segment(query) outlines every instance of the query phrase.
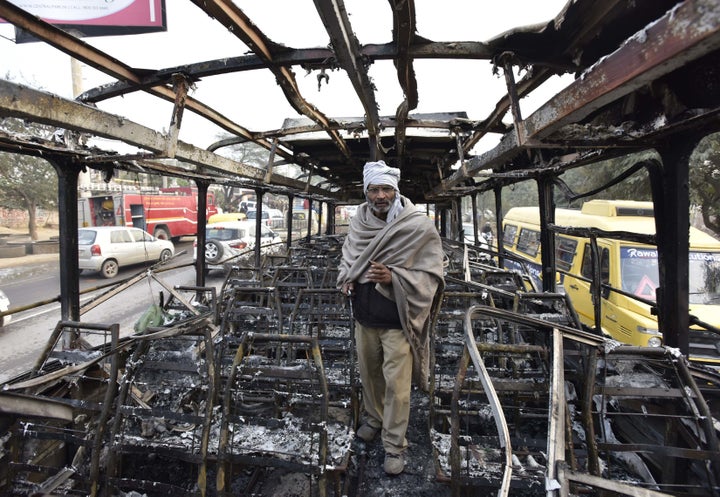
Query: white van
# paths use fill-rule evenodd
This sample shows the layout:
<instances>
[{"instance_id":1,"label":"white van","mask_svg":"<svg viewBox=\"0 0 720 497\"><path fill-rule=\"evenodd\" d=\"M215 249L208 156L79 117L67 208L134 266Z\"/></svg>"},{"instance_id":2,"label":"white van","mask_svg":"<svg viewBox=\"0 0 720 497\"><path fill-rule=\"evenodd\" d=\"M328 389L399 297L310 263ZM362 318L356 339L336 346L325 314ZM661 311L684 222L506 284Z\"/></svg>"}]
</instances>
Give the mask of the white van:
<instances>
[{"instance_id":1,"label":"white van","mask_svg":"<svg viewBox=\"0 0 720 497\"><path fill-rule=\"evenodd\" d=\"M657 319L646 302L654 302L659 281L658 253L655 246L609 238L597 238L602 283L619 291L603 291L600 300L600 312L602 333L624 343L642 346L658 346L662 344L662 337L658 329ZM720 328L720 241L691 226L689 254L689 312L701 321ZM556 208L555 225L568 227L595 228L607 232L624 232L644 234L655 234L653 203L625 200L593 200L584 203L581 210ZM588 239L558 233L555 239L556 265L560 271L558 278L584 325L593 328L595 324L595 313L591 288L592 268L591 245ZM534 277L541 278L540 230L538 207L517 207L509 210L503 221L503 238L505 249L524 260ZM690 330L690 359L720 365L720 336L693 325ZM516 268L512 260L506 260L505 265L510 268Z\"/></svg>"}]
</instances>

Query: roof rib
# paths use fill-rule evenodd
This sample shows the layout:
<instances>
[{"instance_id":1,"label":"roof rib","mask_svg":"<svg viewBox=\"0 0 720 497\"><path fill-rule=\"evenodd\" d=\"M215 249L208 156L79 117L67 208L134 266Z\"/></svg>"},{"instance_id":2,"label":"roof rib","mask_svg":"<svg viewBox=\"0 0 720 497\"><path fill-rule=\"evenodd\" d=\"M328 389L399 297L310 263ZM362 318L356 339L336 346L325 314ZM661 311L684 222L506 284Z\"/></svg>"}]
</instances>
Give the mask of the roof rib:
<instances>
[{"instance_id":1,"label":"roof rib","mask_svg":"<svg viewBox=\"0 0 720 497\"><path fill-rule=\"evenodd\" d=\"M367 130L371 140L377 148L380 131L378 108L373 87L360 51L360 45L352 29L343 0L315 0L316 8L330 37L332 46L337 62L346 72L364 108Z\"/></svg>"},{"instance_id":2,"label":"roof rib","mask_svg":"<svg viewBox=\"0 0 720 497\"><path fill-rule=\"evenodd\" d=\"M350 151L347 145L339 133L331 127L333 121L304 99L299 90L293 72L286 66L279 66L274 64L275 53L282 47L268 38L240 9L230 2L219 0L192 0L195 4L224 25L230 32L234 34L242 41L259 57L266 62L268 68L276 77L277 82L291 106L298 112L308 117L322 126L346 159L350 158Z\"/></svg>"}]
</instances>

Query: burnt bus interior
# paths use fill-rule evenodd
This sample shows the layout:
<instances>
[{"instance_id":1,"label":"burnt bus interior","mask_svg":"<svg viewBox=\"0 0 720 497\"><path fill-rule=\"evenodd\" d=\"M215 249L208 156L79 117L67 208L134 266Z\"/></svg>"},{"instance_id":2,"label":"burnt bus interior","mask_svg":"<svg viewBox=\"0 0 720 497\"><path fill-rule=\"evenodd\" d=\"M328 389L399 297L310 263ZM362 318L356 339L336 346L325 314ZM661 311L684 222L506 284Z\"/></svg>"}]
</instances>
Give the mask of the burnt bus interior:
<instances>
[{"instance_id":1,"label":"burnt bus interior","mask_svg":"<svg viewBox=\"0 0 720 497\"><path fill-rule=\"evenodd\" d=\"M156 68L135 68L83 39L50 25L7 0L0 0L0 16L35 38L112 77L115 82L85 91L73 100L0 78L0 117L58 128L53 138L0 130L0 151L45 158L57 171L60 218L61 317L37 363L0 390L0 493L6 495L405 495L411 487L420 495L525 495L720 496L720 377L715 369L688 362L688 297L689 157L699 140L720 129L720 4L714 0L574 0L544 24L518 27L489 40L430 40L416 22L416 2L390 0L383 11L392 21L391 38L379 45L358 40L343 0L314 0L305 13L327 31L327 47L290 47L271 37L238 4L224 0L193 0L198 12L235 37L238 56L166 68L158 52ZM78 173L89 167L109 177L119 170L190 179L203 197L213 184L255 189L259 207L268 192L327 206L326 230L287 242L280 254L262 257L258 246L248 266L233 268L220 289L205 287L204 256L199 250L195 285L169 289L163 310L173 319L129 334L114 323L83 323L77 262ZM348 301L333 288L342 239L334 207L362 202L362 166L377 158L402 169L401 192L417 204L432 206L446 251L446 284L434 322L429 392L413 399L414 439L407 473L390 480L377 469L377 450L354 439L362 394L356 372ZM643 151L656 152L632 168L646 170L651 184L661 268L657 314L666 347L644 348L622 345L581 327L572 305L548 276L537 289L522 272L503 270L502 236L494 252L461 241L461 199L493 191L496 213L503 212L502 188L522 181L536 184L541 215L544 274L554 275L554 200L563 172ZM481 120L471 120L463 109L414 114L422 97L414 66L424 59L474 59L505 80L506 90ZM191 90L218 76L267 72L294 112L280 128L255 132L192 96ZM330 70L343 72L365 113L357 119L331 115L298 90L296 71L316 71L319 85ZM146 127L131 115L118 116L99 109L100 103L137 92L173 105L163 130ZM372 77L372 65L393 62L402 94L393 115L379 115L376 98L383 89ZM213 124L232 136L203 149L179 139L185 114ZM250 141L269 151L264 169L223 156L223 148ZM574 79L525 116L519 104L553 77L570 74ZM96 136L140 150L129 154L87 144ZM485 137L496 136L497 144L478 154L473 148ZM278 172L285 163L297 165L304 174L293 178ZM295 474L295 493L272 486ZM86 333L104 336L103 346L88 346ZM198 225L197 246L204 246L204 221Z\"/></svg>"}]
</instances>

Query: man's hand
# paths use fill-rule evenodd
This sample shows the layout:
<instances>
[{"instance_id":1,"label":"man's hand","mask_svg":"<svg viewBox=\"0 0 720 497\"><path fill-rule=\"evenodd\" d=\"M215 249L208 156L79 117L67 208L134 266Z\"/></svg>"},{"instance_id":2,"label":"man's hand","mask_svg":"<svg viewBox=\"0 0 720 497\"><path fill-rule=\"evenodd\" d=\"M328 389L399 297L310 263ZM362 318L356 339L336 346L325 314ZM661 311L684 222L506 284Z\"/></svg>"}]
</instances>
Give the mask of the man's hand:
<instances>
[{"instance_id":1,"label":"man's hand","mask_svg":"<svg viewBox=\"0 0 720 497\"><path fill-rule=\"evenodd\" d=\"M353 282L349 282L344 284L343 283L341 290L342 293L347 296L351 295L354 291L354 284Z\"/></svg>"},{"instance_id":2,"label":"man's hand","mask_svg":"<svg viewBox=\"0 0 720 497\"><path fill-rule=\"evenodd\" d=\"M388 267L380 263L370 261L370 267L367 272L366 275L369 281L376 283L387 284L391 284L392 280L391 271Z\"/></svg>"}]
</instances>

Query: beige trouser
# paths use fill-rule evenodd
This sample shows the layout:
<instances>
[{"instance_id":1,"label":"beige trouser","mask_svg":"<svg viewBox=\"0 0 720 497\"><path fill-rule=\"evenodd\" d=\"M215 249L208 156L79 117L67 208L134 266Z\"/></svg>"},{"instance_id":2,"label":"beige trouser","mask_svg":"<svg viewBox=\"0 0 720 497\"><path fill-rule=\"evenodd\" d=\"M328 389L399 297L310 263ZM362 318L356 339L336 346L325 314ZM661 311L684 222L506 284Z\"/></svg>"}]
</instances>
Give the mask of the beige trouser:
<instances>
[{"instance_id":1,"label":"beige trouser","mask_svg":"<svg viewBox=\"0 0 720 497\"><path fill-rule=\"evenodd\" d=\"M385 451L391 453L401 453L407 446L406 434L409 418L413 359L410 346L401 329L370 328L356 322L355 329L355 336L360 376L363 389L363 403L369 417L368 424L376 428L382 428L381 437Z\"/></svg>"}]
</instances>

